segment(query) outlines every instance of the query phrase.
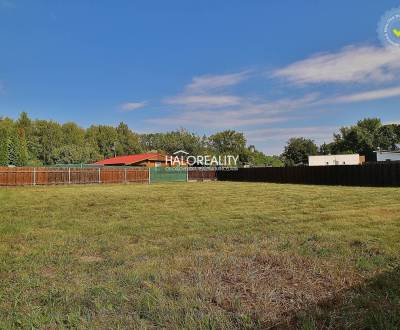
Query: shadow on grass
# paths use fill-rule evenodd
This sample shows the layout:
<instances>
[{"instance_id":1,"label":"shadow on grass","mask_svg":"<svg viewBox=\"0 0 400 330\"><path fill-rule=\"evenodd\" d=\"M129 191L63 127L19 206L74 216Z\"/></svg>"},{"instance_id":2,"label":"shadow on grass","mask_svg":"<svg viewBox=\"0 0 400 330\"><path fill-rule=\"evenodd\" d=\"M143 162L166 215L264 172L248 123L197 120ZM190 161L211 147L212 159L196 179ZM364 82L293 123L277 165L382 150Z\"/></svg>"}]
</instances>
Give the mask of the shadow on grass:
<instances>
[{"instance_id":1,"label":"shadow on grass","mask_svg":"<svg viewBox=\"0 0 400 330\"><path fill-rule=\"evenodd\" d=\"M316 307L307 311L304 311L294 316L289 324L283 325L282 328L312 329L380 329L385 330L400 329L400 268L399 266L389 271L382 273L360 285L340 294L335 298L331 300L323 302Z\"/></svg>"}]
</instances>

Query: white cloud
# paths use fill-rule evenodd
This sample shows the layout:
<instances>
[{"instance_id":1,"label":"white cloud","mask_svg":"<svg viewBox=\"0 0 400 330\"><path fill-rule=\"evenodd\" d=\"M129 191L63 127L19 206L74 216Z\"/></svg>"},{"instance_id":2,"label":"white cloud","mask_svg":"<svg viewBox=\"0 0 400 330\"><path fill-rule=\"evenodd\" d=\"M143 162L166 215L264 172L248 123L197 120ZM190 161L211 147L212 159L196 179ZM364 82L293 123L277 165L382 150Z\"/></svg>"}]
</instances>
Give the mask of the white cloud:
<instances>
[{"instance_id":1,"label":"white cloud","mask_svg":"<svg viewBox=\"0 0 400 330\"><path fill-rule=\"evenodd\" d=\"M381 48L369 46L363 46L361 47L349 46L336 53L326 53L313 56L307 59L296 62L273 72L272 76L286 79L291 82L297 84L324 83L332 82L341 83L348 83L352 82L357 83L376 82L380 82L392 80L398 77L398 72L400 68L400 54L399 50L390 48Z\"/></svg>"},{"instance_id":2,"label":"white cloud","mask_svg":"<svg viewBox=\"0 0 400 330\"><path fill-rule=\"evenodd\" d=\"M400 96L400 87L392 87L388 88L374 90L346 95L339 96L330 100L334 103L346 103L359 102L368 101L386 98Z\"/></svg>"},{"instance_id":3,"label":"white cloud","mask_svg":"<svg viewBox=\"0 0 400 330\"><path fill-rule=\"evenodd\" d=\"M259 117L244 116L244 114L239 111L238 112L232 111L224 111L220 112L210 111L211 112L203 111L196 111L192 112L185 112L180 115L175 115L167 117L149 119L148 122L154 124L175 128L181 126L192 128L220 129L227 128L248 126L264 124L270 124L284 121L288 118L282 117L269 117L265 116L263 117L257 116Z\"/></svg>"},{"instance_id":4,"label":"white cloud","mask_svg":"<svg viewBox=\"0 0 400 330\"><path fill-rule=\"evenodd\" d=\"M242 104L243 108L252 109L259 109L259 112L271 115L274 114L280 114L310 106L318 102L319 93L310 93L298 98L285 98L269 101L252 101Z\"/></svg>"},{"instance_id":5,"label":"white cloud","mask_svg":"<svg viewBox=\"0 0 400 330\"><path fill-rule=\"evenodd\" d=\"M191 83L184 87L182 93L172 97L165 98L162 103L181 107L185 109L204 109L236 106L241 103L241 98L237 96L224 93L221 93L224 89L230 86L236 85L248 78L252 72L248 70L235 73L222 75L205 75L194 77Z\"/></svg>"},{"instance_id":6,"label":"white cloud","mask_svg":"<svg viewBox=\"0 0 400 330\"><path fill-rule=\"evenodd\" d=\"M215 107L223 107L237 105L240 103L240 98L235 96L229 95L182 95L173 97L164 100L164 103L172 105L177 105L184 106L190 108L196 108L200 107L204 108Z\"/></svg>"},{"instance_id":7,"label":"white cloud","mask_svg":"<svg viewBox=\"0 0 400 330\"><path fill-rule=\"evenodd\" d=\"M131 102L123 103L120 107L121 111L126 112L127 112L139 109L144 107L147 103L148 102L143 101L141 102Z\"/></svg>"},{"instance_id":8,"label":"white cloud","mask_svg":"<svg viewBox=\"0 0 400 330\"><path fill-rule=\"evenodd\" d=\"M300 98L289 98L272 101L258 100L239 98L231 96L226 99L222 96L212 96L208 95L200 96L188 96L188 98L195 98L196 102L189 102L186 98L180 103L175 101L170 104L185 104L185 111L179 110L167 117L162 118L150 119L149 122L156 124L172 126L200 127L204 128L233 127L242 127L256 125L265 125L289 120L294 117L298 117L298 114L287 114L293 110L307 106L317 100L318 94L307 94Z\"/></svg>"},{"instance_id":9,"label":"white cloud","mask_svg":"<svg viewBox=\"0 0 400 330\"><path fill-rule=\"evenodd\" d=\"M302 137L309 138L313 139L317 141L323 140L324 141L328 141L332 140L333 134L339 127L325 126L312 126L310 127L296 127L274 128L259 129L249 130L245 132L246 136L254 141L262 141L266 139L283 140L287 140L292 137Z\"/></svg>"},{"instance_id":10,"label":"white cloud","mask_svg":"<svg viewBox=\"0 0 400 330\"><path fill-rule=\"evenodd\" d=\"M251 71L247 70L236 73L221 75L206 75L195 77L193 78L191 83L185 87L185 93L192 94L205 93L226 87L236 85L250 77Z\"/></svg>"}]
</instances>

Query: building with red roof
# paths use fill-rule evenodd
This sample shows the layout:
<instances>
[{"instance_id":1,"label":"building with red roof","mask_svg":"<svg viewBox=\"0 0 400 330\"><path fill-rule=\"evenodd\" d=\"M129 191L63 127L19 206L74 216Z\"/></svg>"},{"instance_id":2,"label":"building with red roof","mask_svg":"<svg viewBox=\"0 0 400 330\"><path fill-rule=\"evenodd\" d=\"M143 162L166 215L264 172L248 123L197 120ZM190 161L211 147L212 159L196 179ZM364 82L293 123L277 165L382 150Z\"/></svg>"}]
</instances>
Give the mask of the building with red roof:
<instances>
[{"instance_id":1,"label":"building with red roof","mask_svg":"<svg viewBox=\"0 0 400 330\"><path fill-rule=\"evenodd\" d=\"M114 166L134 166L151 167L155 167L168 166L165 155L157 152L151 153L137 154L133 155L119 156L107 159L102 160L95 163L95 165Z\"/></svg>"}]
</instances>

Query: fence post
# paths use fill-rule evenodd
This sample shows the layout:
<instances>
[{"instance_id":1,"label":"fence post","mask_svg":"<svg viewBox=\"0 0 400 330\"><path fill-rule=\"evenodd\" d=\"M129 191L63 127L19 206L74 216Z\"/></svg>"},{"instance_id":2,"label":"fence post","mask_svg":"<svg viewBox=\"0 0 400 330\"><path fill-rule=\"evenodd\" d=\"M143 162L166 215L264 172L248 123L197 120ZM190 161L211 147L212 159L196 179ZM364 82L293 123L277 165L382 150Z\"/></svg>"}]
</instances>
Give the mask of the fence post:
<instances>
[{"instance_id":1,"label":"fence post","mask_svg":"<svg viewBox=\"0 0 400 330\"><path fill-rule=\"evenodd\" d=\"M101 169L99 166L98 171L98 183L101 183Z\"/></svg>"},{"instance_id":2,"label":"fence post","mask_svg":"<svg viewBox=\"0 0 400 330\"><path fill-rule=\"evenodd\" d=\"M151 182L150 175L151 174L150 167L148 169L148 184L152 183Z\"/></svg>"},{"instance_id":3,"label":"fence post","mask_svg":"<svg viewBox=\"0 0 400 330\"><path fill-rule=\"evenodd\" d=\"M36 185L36 169L34 166L33 171L33 185Z\"/></svg>"},{"instance_id":4,"label":"fence post","mask_svg":"<svg viewBox=\"0 0 400 330\"><path fill-rule=\"evenodd\" d=\"M68 171L68 184L71 184L71 169L69 166Z\"/></svg>"},{"instance_id":5,"label":"fence post","mask_svg":"<svg viewBox=\"0 0 400 330\"><path fill-rule=\"evenodd\" d=\"M187 165L186 172L186 182L190 181L189 180L189 174L188 176L189 171L189 167Z\"/></svg>"},{"instance_id":6,"label":"fence post","mask_svg":"<svg viewBox=\"0 0 400 330\"><path fill-rule=\"evenodd\" d=\"M124 182L127 183L127 170L128 169L124 168Z\"/></svg>"}]
</instances>

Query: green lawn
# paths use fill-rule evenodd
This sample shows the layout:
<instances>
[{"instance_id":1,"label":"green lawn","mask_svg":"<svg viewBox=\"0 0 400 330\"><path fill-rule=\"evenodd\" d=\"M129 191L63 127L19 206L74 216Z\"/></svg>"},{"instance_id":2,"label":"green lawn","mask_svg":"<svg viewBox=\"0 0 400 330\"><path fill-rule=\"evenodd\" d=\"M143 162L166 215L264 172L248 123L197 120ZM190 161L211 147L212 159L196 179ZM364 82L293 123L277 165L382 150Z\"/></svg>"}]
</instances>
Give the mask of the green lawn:
<instances>
[{"instance_id":1,"label":"green lawn","mask_svg":"<svg viewBox=\"0 0 400 330\"><path fill-rule=\"evenodd\" d=\"M0 328L132 328L203 329L266 328L274 325L278 328L347 328L396 329L400 327L400 189L287 185L252 183L209 182L199 183L0 188Z\"/></svg>"}]
</instances>

